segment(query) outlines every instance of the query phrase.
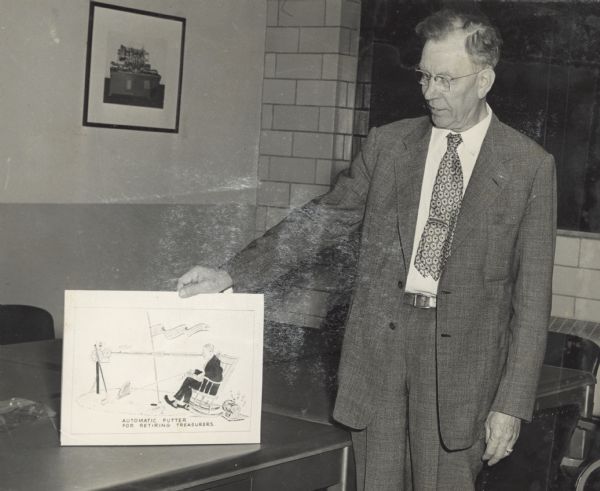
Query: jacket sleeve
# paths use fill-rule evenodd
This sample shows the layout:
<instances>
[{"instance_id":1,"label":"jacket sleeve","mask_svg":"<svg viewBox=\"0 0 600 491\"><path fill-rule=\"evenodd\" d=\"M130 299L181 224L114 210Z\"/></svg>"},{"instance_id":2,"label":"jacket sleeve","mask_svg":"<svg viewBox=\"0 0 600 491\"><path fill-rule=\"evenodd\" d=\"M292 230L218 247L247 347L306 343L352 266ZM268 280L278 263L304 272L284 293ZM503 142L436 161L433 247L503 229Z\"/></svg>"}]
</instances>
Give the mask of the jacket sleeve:
<instances>
[{"instance_id":1,"label":"jacket sleeve","mask_svg":"<svg viewBox=\"0 0 600 491\"><path fill-rule=\"evenodd\" d=\"M316 259L319 252L331 246L342 247L352 233L358 229L362 221L372 170L377 158L377 131L372 129L363 147L348 169L340 173L332 190L326 194L311 201L293 212L281 222L244 248L222 267L232 277L234 292L255 292L261 290L301 264L308 264Z\"/></svg>"},{"instance_id":2,"label":"jacket sleeve","mask_svg":"<svg viewBox=\"0 0 600 491\"><path fill-rule=\"evenodd\" d=\"M546 340L552 301L552 278L554 258L556 227L556 178L554 160L549 154L538 168L533 183L526 211L520 226L515 251L518 267L512 299L513 313L509 327L509 343L505 369L491 409L529 421L533 412L539 375L545 352Z\"/></svg>"}]
</instances>

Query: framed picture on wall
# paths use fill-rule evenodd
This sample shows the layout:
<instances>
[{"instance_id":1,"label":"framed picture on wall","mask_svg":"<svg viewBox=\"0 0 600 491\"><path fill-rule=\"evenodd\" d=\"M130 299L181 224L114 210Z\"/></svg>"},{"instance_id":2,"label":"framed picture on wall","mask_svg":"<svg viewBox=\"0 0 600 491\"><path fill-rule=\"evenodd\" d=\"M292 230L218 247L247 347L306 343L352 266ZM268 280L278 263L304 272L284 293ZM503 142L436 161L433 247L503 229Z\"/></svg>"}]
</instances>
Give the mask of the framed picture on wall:
<instances>
[{"instance_id":1,"label":"framed picture on wall","mask_svg":"<svg viewBox=\"0 0 600 491\"><path fill-rule=\"evenodd\" d=\"M185 35L185 18L178 17L95 2L91 2L90 6L83 119L83 125L89 126L178 133L179 123Z\"/></svg>"}]
</instances>

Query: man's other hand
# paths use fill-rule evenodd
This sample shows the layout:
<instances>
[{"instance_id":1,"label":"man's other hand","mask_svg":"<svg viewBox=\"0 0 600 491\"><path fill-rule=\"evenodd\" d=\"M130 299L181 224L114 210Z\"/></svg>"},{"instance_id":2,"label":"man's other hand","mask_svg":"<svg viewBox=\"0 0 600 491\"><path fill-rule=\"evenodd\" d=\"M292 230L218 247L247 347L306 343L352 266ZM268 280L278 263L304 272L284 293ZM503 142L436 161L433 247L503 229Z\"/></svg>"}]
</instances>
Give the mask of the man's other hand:
<instances>
[{"instance_id":1,"label":"man's other hand","mask_svg":"<svg viewBox=\"0 0 600 491\"><path fill-rule=\"evenodd\" d=\"M521 423L521 419L500 412L490 411L485 423L486 437L486 449L482 459L488 461L488 465L492 466L511 453L519 435Z\"/></svg>"},{"instance_id":2,"label":"man's other hand","mask_svg":"<svg viewBox=\"0 0 600 491\"><path fill-rule=\"evenodd\" d=\"M202 293L218 293L232 286L233 281L230 276L226 271L209 268L201 266L195 266L179 278L177 285L177 289L180 297L188 297Z\"/></svg>"}]
</instances>

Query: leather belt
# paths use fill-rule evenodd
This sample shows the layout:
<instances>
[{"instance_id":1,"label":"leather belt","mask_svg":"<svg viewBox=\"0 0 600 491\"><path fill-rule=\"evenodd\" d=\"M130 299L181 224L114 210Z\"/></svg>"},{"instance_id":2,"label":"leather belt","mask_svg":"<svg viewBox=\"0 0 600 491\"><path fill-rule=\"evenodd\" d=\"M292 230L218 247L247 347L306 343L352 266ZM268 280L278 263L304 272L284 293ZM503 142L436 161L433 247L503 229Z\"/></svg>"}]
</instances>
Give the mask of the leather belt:
<instances>
[{"instance_id":1,"label":"leather belt","mask_svg":"<svg viewBox=\"0 0 600 491\"><path fill-rule=\"evenodd\" d=\"M403 295L403 299L404 303L412 306L416 308L427 309L436 308L436 297L415 293L411 293L405 292Z\"/></svg>"}]
</instances>

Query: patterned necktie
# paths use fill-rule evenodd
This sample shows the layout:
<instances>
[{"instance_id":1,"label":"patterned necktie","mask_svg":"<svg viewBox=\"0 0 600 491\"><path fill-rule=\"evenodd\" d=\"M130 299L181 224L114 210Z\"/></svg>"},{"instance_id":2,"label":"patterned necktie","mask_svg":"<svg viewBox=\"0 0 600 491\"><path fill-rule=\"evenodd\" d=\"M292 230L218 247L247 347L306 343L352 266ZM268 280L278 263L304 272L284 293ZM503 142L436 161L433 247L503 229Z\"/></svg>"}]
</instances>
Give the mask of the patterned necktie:
<instances>
[{"instance_id":1,"label":"patterned necktie","mask_svg":"<svg viewBox=\"0 0 600 491\"><path fill-rule=\"evenodd\" d=\"M457 151L457 147L462 141L461 135L449 133L447 137L447 149L440 163L432 193L428 220L422 234L415 258L415 268L425 277L431 276L435 281L439 280L442 271L450 254L454 231L462 200L463 182L463 177L460 160Z\"/></svg>"}]
</instances>

